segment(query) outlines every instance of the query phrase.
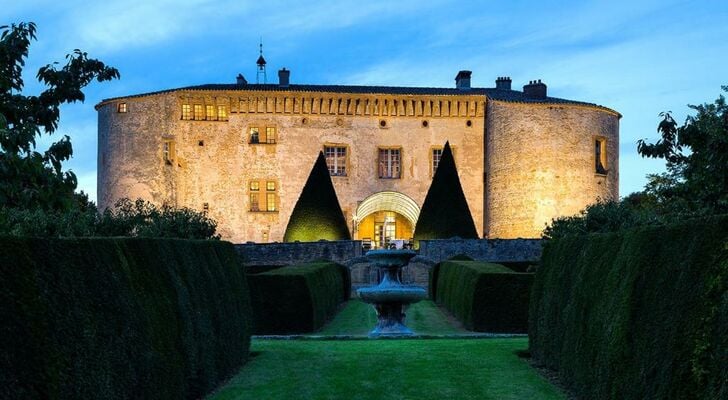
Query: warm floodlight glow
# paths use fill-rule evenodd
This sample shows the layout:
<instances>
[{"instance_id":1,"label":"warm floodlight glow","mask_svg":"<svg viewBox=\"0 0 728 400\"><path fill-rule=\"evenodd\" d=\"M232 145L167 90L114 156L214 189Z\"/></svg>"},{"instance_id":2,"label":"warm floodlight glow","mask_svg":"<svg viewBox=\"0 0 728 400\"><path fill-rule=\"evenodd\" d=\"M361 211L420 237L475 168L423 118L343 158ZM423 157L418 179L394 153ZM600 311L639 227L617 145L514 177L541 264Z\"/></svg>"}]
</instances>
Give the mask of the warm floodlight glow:
<instances>
[{"instance_id":1,"label":"warm floodlight glow","mask_svg":"<svg viewBox=\"0 0 728 400\"><path fill-rule=\"evenodd\" d=\"M372 195L366 198L359 206L354 217L355 225L367 216L378 211L392 211L400 214L406 218L414 228L419 217L420 209L418 205L409 197L399 192L387 191L383 191Z\"/></svg>"}]
</instances>

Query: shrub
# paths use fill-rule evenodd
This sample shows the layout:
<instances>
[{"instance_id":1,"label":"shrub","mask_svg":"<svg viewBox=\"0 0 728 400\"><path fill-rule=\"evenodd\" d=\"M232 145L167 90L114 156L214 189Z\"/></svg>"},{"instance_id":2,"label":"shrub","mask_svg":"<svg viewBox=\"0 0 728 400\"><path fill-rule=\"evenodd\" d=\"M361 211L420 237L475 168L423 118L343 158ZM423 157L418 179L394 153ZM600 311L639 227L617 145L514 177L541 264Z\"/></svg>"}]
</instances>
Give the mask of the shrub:
<instances>
[{"instance_id":1,"label":"shrub","mask_svg":"<svg viewBox=\"0 0 728 400\"><path fill-rule=\"evenodd\" d=\"M0 241L0 317L4 323L0 335L0 380L5 398L12 399L189 399L201 397L235 372L247 358L250 335L250 309L246 282L236 253L230 243L153 239L42 239L2 237Z\"/></svg>"},{"instance_id":2,"label":"shrub","mask_svg":"<svg viewBox=\"0 0 728 400\"><path fill-rule=\"evenodd\" d=\"M150 237L161 237L191 239L220 239L216 232L217 223L204 213L187 208L176 208L164 205L160 207L141 199L134 201L124 198L116 202L114 210L107 210L100 216L93 204L81 198L78 204L67 210L53 210L14 208L0 208L0 234L19 236L46 237L78 237L101 236ZM82 194L76 197L86 196Z\"/></svg>"},{"instance_id":3,"label":"shrub","mask_svg":"<svg viewBox=\"0 0 728 400\"><path fill-rule=\"evenodd\" d=\"M342 211L335 192L323 152L320 152L290 217L284 236L284 242L292 242L296 241L311 242L323 239L328 240L350 240L351 238L348 226Z\"/></svg>"},{"instance_id":4,"label":"shrub","mask_svg":"<svg viewBox=\"0 0 728 400\"><path fill-rule=\"evenodd\" d=\"M350 297L350 281L348 268L332 262L314 262L275 269L275 270L248 276L250 286L254 320L254 330L256 334L283 334L312 332L320 328L335 312L340 304Z\"/></svg>"},{"instance_id":5,"label":"shrub","mask_svg":"<svg viewBox=\"0 0 728 400\"><path fill-rule=\"evenodd\" d=\"M133 202L127 198L123 198L117 201L113 210L106 209L100 217L95 229L96 236L126 236L149 237L163 237L193 239L220 239L216 234L217 223L203 212L199 212L185 207L177 208L166 205L158 207L151 203L142 199L138 199Z\"/></svg>"},{"instance_id":6,"label":"shrub","mask_svg":"<svg viewBox=\"0 0 728 400\"><path fill-rule=\"evenodd\" d=\"M728 371L725 367L728 349L728 296L726 289L728 270L728 215L667 226L642 227L615 233L572 236L549 242L545 248L533 288L529 323L530 351L536 361L557 371L562 380L581 397L595 399L695 398L708 399L728 397Z\"/></svg>"},{"instance_id":7,"label":"shrub","mask_svg":"<svg viewBox=\"0 0 728 400\"><path fill-rule=\"evenodd\" d=\"M446 143L442 153L440 161L425 199L415 228L414 237L416 241L424 239L444 239L453 237L468 238L479 238L462 188L449 144Z\"/></svg>"},{"instance_id":8,"label":"shrub","mask_svg":"<svg viewBox=\"0 0 728 400\"><path fill-rule=\"evenodd\" d=\"M444 261L434 270L433 277L434 297L437 303L448 309L467 329L485 332L502 332L513 333L527 331L529 294L534 274L516 273L502 265L475 261Z\"/></svg>"}]
</instances>

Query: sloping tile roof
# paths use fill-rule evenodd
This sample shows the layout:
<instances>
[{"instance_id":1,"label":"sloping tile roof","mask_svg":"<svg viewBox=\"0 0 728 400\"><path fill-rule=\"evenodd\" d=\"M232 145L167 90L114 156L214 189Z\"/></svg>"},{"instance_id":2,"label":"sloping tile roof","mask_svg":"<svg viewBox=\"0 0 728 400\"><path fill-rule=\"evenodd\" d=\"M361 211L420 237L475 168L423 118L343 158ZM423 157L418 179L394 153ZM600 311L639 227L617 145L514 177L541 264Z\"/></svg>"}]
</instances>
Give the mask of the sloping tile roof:
<instances>
[{"instance_id":1,"label":"sloping tile roof","mask_svg":"<svg viewBox=\"0 0 728 400\"><path fill-rule=\"evenodd\" d=\"M465 90L452 88L381 86L329 85L292 84L284 88L276 84L203 84L119 97L105 99L99 104L119 99L141 97L178 91L281 91L362 94L422 95L483 95L490 99L499 101L524 103L559 104L568 104L583 105L601 108L619 114L615 111L603 106L591 103L551 97L547 97L543 99L528 98L522 91L490 88L473 88Z\"/></svg>"}]
</instances>

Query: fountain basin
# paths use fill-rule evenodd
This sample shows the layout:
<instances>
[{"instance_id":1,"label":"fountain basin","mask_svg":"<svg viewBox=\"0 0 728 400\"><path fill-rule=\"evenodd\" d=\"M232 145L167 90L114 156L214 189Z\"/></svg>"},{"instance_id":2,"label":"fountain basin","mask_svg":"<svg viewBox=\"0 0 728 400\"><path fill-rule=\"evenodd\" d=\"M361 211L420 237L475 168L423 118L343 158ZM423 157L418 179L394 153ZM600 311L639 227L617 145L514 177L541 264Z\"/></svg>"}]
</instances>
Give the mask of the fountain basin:
<instances>
[{"instance_id":1,"label":"fountain basin","mask_svg":"<svg viewBox=\"0 0 728 400\"><path fill-rule=\"evenodd\" d=\"M366 303L391 303L396 302L405 305L421 301L426 297L426 292L424 288L401 285L403 286L395 286L387 288L371 287L363 288L358 290L359 297Z\"/></svg>"},{"instance_id":2,"label":"fountain basin","mask_svg":"<svg viewBox=\"0 0 728 400\"><path fill-rule=\"evenodd\" d=\"M377 312L378 323L370 333L369 337L390 336L405 336L414 334L404 323L406 315L405 310L408 305L420 301L426 297L426 292L423 288L402 284L399 278L399 271L408 261L417 254L412 250L373 250L366 253L366 257L384 274L378 286L362 288L357 291L360 298L365 302L373 305Z\"/></svg>"}]
</instances>

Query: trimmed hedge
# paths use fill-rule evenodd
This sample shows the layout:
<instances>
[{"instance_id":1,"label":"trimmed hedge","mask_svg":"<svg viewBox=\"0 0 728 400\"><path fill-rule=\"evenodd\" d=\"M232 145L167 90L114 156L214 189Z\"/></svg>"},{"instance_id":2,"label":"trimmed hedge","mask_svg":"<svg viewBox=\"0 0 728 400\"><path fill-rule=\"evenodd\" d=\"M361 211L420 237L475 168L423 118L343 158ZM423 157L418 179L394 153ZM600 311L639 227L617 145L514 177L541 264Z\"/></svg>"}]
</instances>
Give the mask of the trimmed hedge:
<instances>
[{"instance_id":1,"label":"trimmed hedge","mask_svg":"<svg viewBox=\"0 0 728 400\"><path fill-rule=\"evenodd\" d=\"M557 371L562 379L579 397L593 399L709 399L728 398L728 294L726 290L728 275L728 215L671 226L646 227L615 233L568 237L549 242L544 249L541 266L536 276L530 308L530 352L537 362Z\"/></svg>"},{"instance_id":2,"label":"trimmed hedge","mask_svg":"<svg viewBox=\"0 0 728 400\"><path fill-rule=\"evenodd\" d=\"M446 142L436 171L423 203L414 231L414 239L417 243L424 239L445 239L455 237L467 239L479 237L465 196L462 188L456 166L449 143Z\"/></svg>"},{"instance_id":3,"label":"trimmed hedge","mask_svg":"<svg viewBox=\"0 0 728 400\"><path fill-rule=\"evenodd\" d=\"M467 329L482 332L500 332L513 333L526 332L528 323L528 312L529 296L533 279L533 274L515 272L501 265L477 261L456 261L450 260L443 262L434 268L431 291L436 302L450 311Z\"/></svg>"},{"instance_id":4,"label":"trimmed hedge","mask_svg":"<svg viewBox=\"0 0 728 400\"><path fill-rule=\"evenodd\" d=\"M341 303L349 299L351 287L349 269L333 262L322 261L284 267L267 272L247 276L250 286L254 320L254 333L259 334L284 334L312 332L322 327L325 323L336 311Z\"/></svg>"},{"instance_id":5,"label":"trimmed hedge","mask_svg":"<svg viewBox=\"0 0 728 400\"><path fill-rule=\"evenodd\" d=\"M320 152L290 216L284 235L283 242L313 242L321 240L352 240L348 225L340 206L330 175L323 152Z\"/></svg>"},{"instance_id":6,"label":"trimmed hedge","mask_svg":"<svg viewBox=\"0 0 728 400\"><path fill-rule=\"evenodd\" d=\"M56 239L0 237L0 382L4 399L183 399L200 398L238 370L248 355L250 339L250 313L247 286L238 257L232 245L227 242L121 238L77 239Z\"/></svg>"}]
</instances>

